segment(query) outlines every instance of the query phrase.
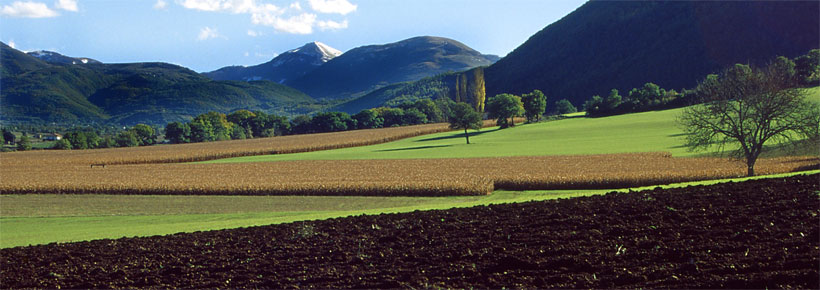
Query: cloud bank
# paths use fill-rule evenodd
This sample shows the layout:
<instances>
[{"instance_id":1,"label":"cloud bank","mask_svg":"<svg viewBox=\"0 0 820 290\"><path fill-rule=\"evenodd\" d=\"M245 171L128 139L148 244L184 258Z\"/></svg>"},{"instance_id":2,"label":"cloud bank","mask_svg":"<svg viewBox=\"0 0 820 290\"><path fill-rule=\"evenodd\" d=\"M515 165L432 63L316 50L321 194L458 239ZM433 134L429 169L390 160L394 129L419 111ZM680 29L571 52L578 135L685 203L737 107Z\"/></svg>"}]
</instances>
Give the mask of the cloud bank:
<instances>
[{"instance_id":1,"label":"cloud bank","mask_svg":"<svg viewBox=\"0 0 820 290\"><path fill-rule=\"evenodd\" d=\"M303 11L302 5L298 2L293 2L284 6L280 6L261 0L176 0L177 4L187 9L208 12L218 12L249 15L251 24L270 27L280 32L294 34L312 34L315 28L322 30L333 30L344 29L348 27L348 22L345 18L342 22L320 19L316 13L345 15L357 10L357 6L346 0L307 0L313 13ZM255 36L250 32L248 36Z\"/></svg>"},{"instance_id":2,"label":"cloud bank","mask_svg":"<svg viewBox=\"0 0 820 290\"><path fill-rule=\"evenodd\" d=\"M56 8L68 11L76 12L79 11L77 1L75 0L60 0L56 1L55 6Z\"/></svg>"},{"instance_id":3,"label":"cloud bank","mask_svg":"<svg viewBox=\"0 0 820 290\"><path fill-rule=\"evenodd\" d=\"M9 5L5 5L0 8L0 15L12 17L27 18L44 18L55 17L59 15L57 12L49 8L46 4L37 2L27 1L26 2L20 1L16 1Z\"/></svg>"},{"instance_id":4,"label":"cloud bank","mask_svg":"<svg viewBox=\"0 0 820 290\"><path fill-rule=\"evenodd\" d=\"M3 5L0 9L0 15L5 16L19 18L50 18L59 16L59 13L55 9L59 9L67 11L75 12L79 11L77 0L58 0L54 2L54 9L50 8L45 3L33 1L16 1L9 5Z\"/></svg>"}]
</instances>

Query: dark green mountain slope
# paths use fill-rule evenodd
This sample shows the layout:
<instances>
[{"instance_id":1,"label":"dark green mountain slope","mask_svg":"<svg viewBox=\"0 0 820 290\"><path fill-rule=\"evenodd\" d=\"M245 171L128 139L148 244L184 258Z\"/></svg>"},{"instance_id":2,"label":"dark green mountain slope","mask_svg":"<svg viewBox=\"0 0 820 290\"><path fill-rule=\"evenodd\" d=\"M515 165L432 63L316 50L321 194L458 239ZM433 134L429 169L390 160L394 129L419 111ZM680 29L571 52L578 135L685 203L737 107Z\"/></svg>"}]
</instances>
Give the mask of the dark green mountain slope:
<instances>
[{"instance_id":1,"label":"dark green mountain slope","mask_svg":"<svg viewBox=\"0 0 820 290\"><path fill-rule=\"evenodd\" d=\"M394 84L378 89L363 96L350 100L331 108L333 110L345 112L353 114L365 109L384 106L396 106L406 102L412 102L422 99L431 99L448 98L457 102L465 102L473 105L476 110L483 111L485 99L484 80L484 67L479 67L466 71L445 73L412 82L406 82Z\"/></svg>"},{"instance_id":2,"label":"dark green mountain slope","mask_svg":"<svg viewBox=\"0 0 820 290\"><path fill-rule=\"evenodd\" d=\"M340 98L363 95L368 92L394 83L412 81L450 71L460 71L480 66L490 65L495 59L491 56L486 56L455 40L438 37L416 37L390 44L364 46L350 50L294 81L284 83L306 93L315 98Z\"/></svg>"},{"instance_id":3,"label":"dark green mountain slope","mask_svg":"<svg viewBox=\"0 0 820 290\"><path fill-rule=\"evenodd\" d=\"M240 109L261 110L279 112L296 104L313 102L312 98L294 89L268 81L253 82L213 81L187 68L163 63L103 64L86 64L80 65L48 63L13 49L0 42L0 55L2 59L2 73L0 97L1 116L3 121L16 122L101 123L107 122L126 125L138 123L163 124L173 121L188 119L198 114L213 110L225 112Z\"/></svg>"},{"instance_id":4,"label":"dark green mountain slope","mask_svg":"<svg viewBox=\"0 0 820 290\"><path fill-rule=\"evenodd\" d=\"M820 2L813 1L590 1L562 19L546 27L508 55L486 70L487 96L505 92L518 94L540 89L552 99L568 98L577 106L594 94L605 95L612 87L624 91L651 81L665 88L690 88L708 74L735 63L761 64L779 55L794 57L820 46Z\"/></svg>"}]
</instances>

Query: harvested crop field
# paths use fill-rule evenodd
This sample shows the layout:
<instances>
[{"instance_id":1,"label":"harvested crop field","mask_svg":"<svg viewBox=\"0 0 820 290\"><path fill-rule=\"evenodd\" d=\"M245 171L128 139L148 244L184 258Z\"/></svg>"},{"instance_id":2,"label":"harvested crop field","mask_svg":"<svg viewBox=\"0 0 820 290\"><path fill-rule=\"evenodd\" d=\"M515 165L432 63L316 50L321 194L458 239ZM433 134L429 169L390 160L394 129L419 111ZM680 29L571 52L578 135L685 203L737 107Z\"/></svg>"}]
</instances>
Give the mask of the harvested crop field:
<instances>
[{"instance_id":1,"label":"harvested crop field","mask_svg":"<svg viewBox=\"0 0 820 290\"><path fill-rule=\"evenodd\" d=\"M4 288L42 287L47 288L157 287L344 288L431 288L435 287L476 288L526 287L536 288L820 288L820 209L819 204L820 174L664 190L625 193L541 202L484 206L470 208L357 217L239 229L143 238L131 238L4 249L0 250L0 286Z\"/></svg>"},{"instance_id":2,"label":"harvested crop field","mask_svg":"<svg viewBox=\"0 0 820 290\"><path fill-rule=\"evenodd\" d=\"M38 166L67 165L81 165L104 164L108 165L125 164L147 164L193 162L235 157L281 154L326 150L379 144L416 136L451 131L447 123L430 124L374 129L356 130L328 133L323 133L240 140L140 147L64 151L60 150L45 150L1 153L0 160L4 169L34 164ZM486 120L483 127L495 126L494 120Z\"/></svg>"},{"instance_id":3,"label":"harvested crop field","mask_svg":"<svg viewBox=\"0 0 820 290\"><path fill-rule=\"evenodd\" d=\"M223 195L357 195L412 196L487 195L495 189L532 190L624 188L714 179L741 177L747 172L743 163L719 158L674 158L665 153L632 153L625 154L444 159L292 161L224 164L151 164L108 166L104 168L65 164L44 165L33 163L15 165L12 170L0 170L0 194L55 193ZM820 162L817 157L784 157L759 160L755 168L759 174L777 174L815 168Z\"/></svg>"},{"instance_id":4,"label":"harvested crop field","mask_svg":"<svg viewBox=\"0 0 820 290\"><path fill-rule=\"evenodd\" d=\"M378 144L415 136L450 131L448 124L433 124L390 128L346 131L342 132L284 136L278 137L171 145L141 147L62 151L35 151L2 153L2 166L14 166L20 164L68 164L88 166L92 164L135 164L192 162L234 157L303 152Z\"/></svg>"}]
</instances>

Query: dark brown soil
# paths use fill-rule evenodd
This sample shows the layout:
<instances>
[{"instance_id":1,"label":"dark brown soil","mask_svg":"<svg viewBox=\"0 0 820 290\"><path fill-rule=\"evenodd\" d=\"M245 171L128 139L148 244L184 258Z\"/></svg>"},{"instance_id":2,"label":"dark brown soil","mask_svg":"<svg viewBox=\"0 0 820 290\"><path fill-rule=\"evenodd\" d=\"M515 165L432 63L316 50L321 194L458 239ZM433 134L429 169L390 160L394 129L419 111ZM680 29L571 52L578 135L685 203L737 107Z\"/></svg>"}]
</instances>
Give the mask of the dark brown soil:
<instances>
[{"instance_id":1,"label":"dark brown soil","mask_svg":"<svg viewBox=\"0 0 820 290\"><path fill-rule=\"evenodd\" d=\"M341 288L451 287L460 288L614 288L819 288L820 259L820 175L664 190L658 190L562 200L348 218L157 237L131 238L4 249L0 250L0 288L41 287L49 288L166 287Z\"/></svg>"}]
</instances>

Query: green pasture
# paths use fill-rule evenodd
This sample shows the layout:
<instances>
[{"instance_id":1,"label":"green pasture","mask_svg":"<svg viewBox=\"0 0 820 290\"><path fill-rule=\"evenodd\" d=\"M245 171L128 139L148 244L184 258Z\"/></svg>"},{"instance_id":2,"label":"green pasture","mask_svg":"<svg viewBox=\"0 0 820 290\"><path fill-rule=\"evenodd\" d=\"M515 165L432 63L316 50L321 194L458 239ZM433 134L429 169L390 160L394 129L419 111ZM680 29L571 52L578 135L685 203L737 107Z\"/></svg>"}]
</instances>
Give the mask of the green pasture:
<instances>
[{"instance_id":1,"label":"green pasture","mask_svg":"<svg viewBox=\"0 0 820 290\"><path fill-rule=\"evenodd\" d=\"M343 217L355 215L408 212L418 210L444 209L494 204L545 200L602 194L608 192L648 189L652 187L612 190L553 191L495 191L492 195L468 197L333 197L277 196L260 197L250 196L129 196L107 195L0 195L0 248L61 242L140 236L164 235L173 233L203 231ZM729 181L743 181L751 178L731 179L684 183L661 186L667 188L711 184ZM799 174L811 174L820 173L820 169L807 172L755 177L751 179L781 177Z\"/></svg>"},{"instance_id":2,"label":"green pasture","mask_svg":"<svg viewBox=\"0 0 820 290\"><path fill-rule=\"evenodd\" d=\"M390 159L495 157L518 156L575 155L644 152L668 152L677 157L702 156L704 152L690 152L683 146L684 140L683 131L675 121L684 109L672 109L597 118L586 118L577 113L569 115L567 119L529 124L522 124L501 131L497 127L469 132L471 144L467 144L462 132L448 132L419 136L387 143L374 145L294 154L271 155L233 158L210 161L206 163L262 162L269 161L302 160ZM820 104L820 87L809 88L809 99Z\"/></svg>"},{"instance_id":3,"label":"green pasture","mask_svg":"<svg viewBox=\"0 0 820 290\"><path fill-rule=\"evenodd\" d=\"M681 109L671 110L641 113L601 118L589 118L577 117L554 121L529 124L520 124L510 129L487 128L477 131L470 131L471 144L467 144L462 132L449 132L426 135L375 145L304 153L245 157L208 161L212 163L300 160L388 159L497 157L510 156L559 155L597 154L635 152L668 151L677 156L693 155L680 146L682 142L681 131L675 124L675 119Z\"/></svg>"}]
</instances>

